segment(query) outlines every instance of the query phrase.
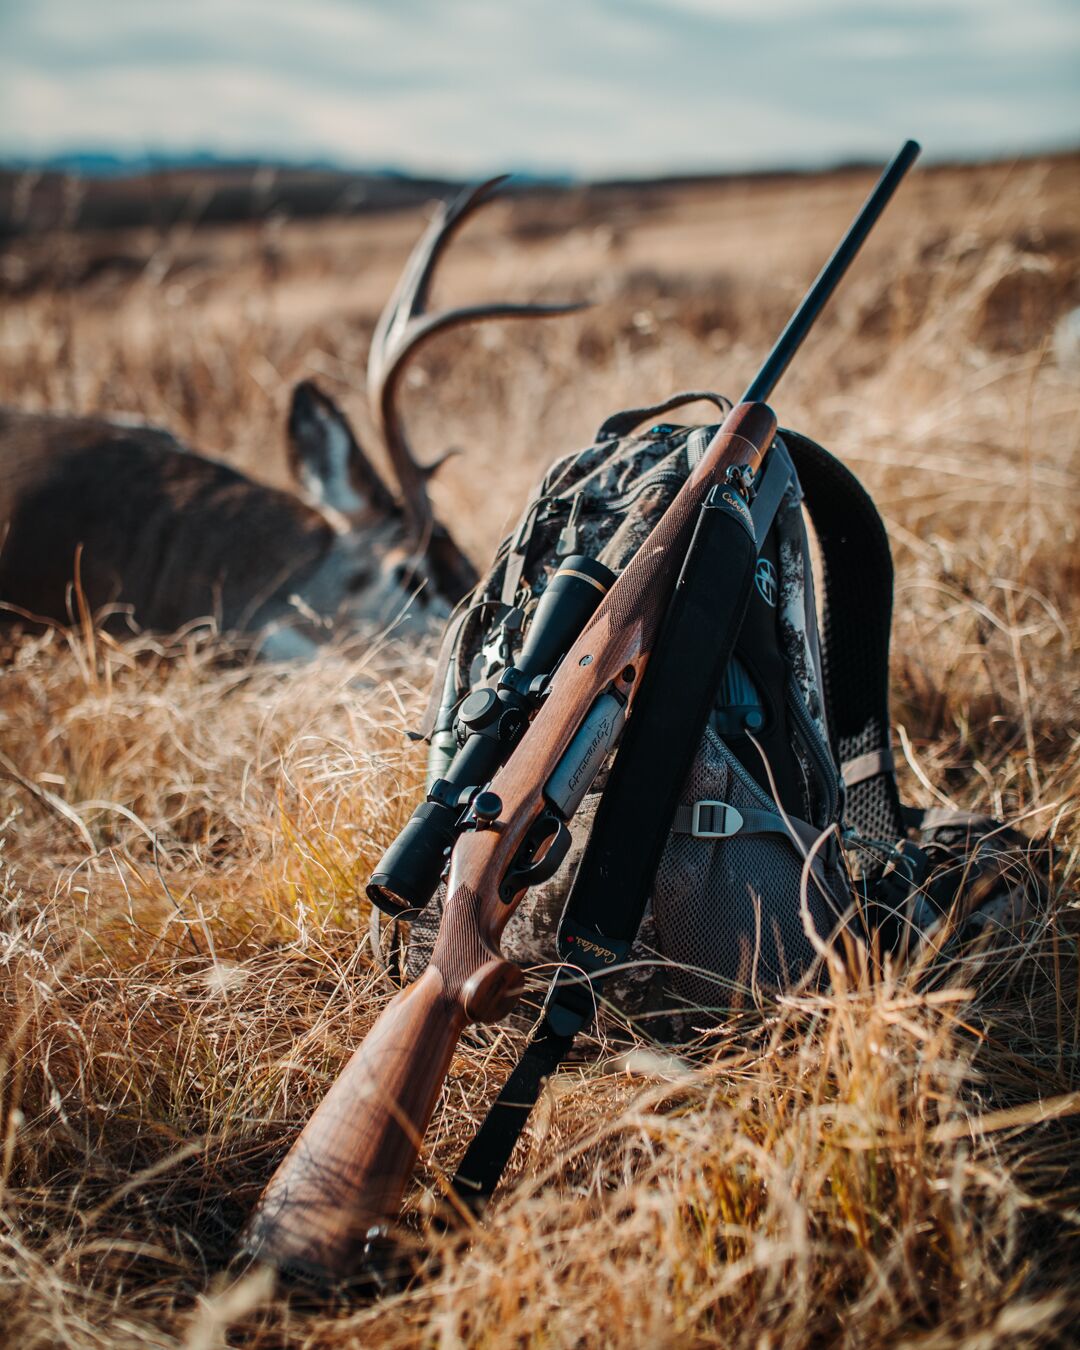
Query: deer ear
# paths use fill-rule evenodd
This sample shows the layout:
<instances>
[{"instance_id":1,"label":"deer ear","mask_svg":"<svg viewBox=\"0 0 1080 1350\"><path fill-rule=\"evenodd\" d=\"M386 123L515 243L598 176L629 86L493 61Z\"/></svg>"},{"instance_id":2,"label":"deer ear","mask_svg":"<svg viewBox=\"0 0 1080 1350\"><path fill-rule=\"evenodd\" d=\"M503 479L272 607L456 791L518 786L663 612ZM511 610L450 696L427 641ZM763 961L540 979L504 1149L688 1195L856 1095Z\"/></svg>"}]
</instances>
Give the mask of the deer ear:
<instances>
[{"instance_id":1,"label":"deer ear","mask_svg":"<svg viewBox=\"0 0 1080 1350\"><path fill-rule=\"evenodd\" d=\"M303 381L294 388L288 420L287 454L292 473L308 498L317 504L328 506L349 516L364 512L388 516L398 511L394 499L362 450L347 419L335 402L311 381Z\"/></svg>"}]
</instances>

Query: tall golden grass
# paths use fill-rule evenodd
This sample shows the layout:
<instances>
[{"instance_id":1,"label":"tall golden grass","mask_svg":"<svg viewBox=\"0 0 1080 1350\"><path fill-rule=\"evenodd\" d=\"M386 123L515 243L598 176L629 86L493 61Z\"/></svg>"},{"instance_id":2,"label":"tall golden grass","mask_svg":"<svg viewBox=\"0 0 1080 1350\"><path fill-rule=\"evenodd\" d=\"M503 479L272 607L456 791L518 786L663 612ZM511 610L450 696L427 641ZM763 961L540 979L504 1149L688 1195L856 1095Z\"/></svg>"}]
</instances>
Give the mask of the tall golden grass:
<instances>
[{"instance_id":1,"label":"tall golden grass","mask_svg":"<svg viewBox=\"0 0 1080 1350\"><path fill-rule=\"evenodd\" d=\"M0 1306L6 1342L29 1346L742 1346L1055 1344L1070 1341L1080 1306L1080 1005L1077 988L1080 703L1076 695L1080 391L1054 325L1077 302L1076 158L927 173L906 190L774 399L781 420L828 444L862 475L886 514L898 566L893 703L908 799L988 809L1055 845L1048 903L1022 928L957 957L930 983L911 965L836 974L828 993L790 995L719 1030L693 1062L598 1034L590 1056L551 1081L493 1210L466 1233L427 1233L431 1261L411 1288L369 1305L318 1307L288 1301L258 1276L232 1284L221 1270L262 1183L392 991L372 957L362 879L414 802L422 766L400 733L415 719L430 665L388 639L339 647L302 671L226 663L211 632L109 639L90 621L12 641L0 679ZM450 294L590 292L601 304L559 324L450 337L417 370L408 397L419 446L465 445L438 485L440 511L482 561L552 456L587 441L606 412L687 386L738 391L859 197L859 178L831 178L646 192L621 201L610 227L560 206L560 233L544 237L532 203L497 209L447 261ZM371 324L417 221L391 219L123 239L136 268L88 267L103 242L80 236L13 246L3 275L46 278L9 296L0 323L0 398L16 406L139 411L266 478L282 479L280 418L292 378L315 374L368 427L358 386ZM419 1227L523 1034L501 1027L471 1037L456 1056L410 1204Z\"/></svg>"}]
</instances>

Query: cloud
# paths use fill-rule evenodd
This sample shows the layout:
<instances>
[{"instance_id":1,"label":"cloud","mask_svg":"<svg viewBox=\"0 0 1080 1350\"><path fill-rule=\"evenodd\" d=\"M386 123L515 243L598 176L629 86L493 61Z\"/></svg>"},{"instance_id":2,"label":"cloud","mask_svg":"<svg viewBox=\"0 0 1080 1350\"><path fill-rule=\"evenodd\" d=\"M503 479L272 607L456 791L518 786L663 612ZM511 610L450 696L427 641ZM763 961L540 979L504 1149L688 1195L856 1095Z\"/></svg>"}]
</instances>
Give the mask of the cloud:
<instances>
[{"instance_id":1,"label":"cloud","mask_svg":"<svg viewBox=\"0 0 1080 1350\"><path fill-rule=\"evenodd\" d=\"M148 4L125 0L41 0L21 6L10 2L0 9L0 153L28 156L78 146L134 151L203 149L276 158L331 157L350 163L475 173L501 167L617 173L823 162L856 155L884 155L906 134L920 135L939 154L1005 152L1080 139L1075 91L1080 15L1067 0L817 0L454 0L304 0L206 0Z\"/></svg>"}]
</instances>

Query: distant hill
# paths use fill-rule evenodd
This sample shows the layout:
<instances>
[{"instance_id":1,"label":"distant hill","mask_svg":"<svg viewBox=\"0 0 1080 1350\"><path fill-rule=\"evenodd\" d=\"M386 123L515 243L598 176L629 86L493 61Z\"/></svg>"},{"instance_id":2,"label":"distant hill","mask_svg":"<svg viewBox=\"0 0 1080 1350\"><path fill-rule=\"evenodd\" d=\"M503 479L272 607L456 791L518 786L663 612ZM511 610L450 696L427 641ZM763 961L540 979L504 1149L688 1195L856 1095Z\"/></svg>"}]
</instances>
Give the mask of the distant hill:
<instances>
[{"instance_id":1,"label":"distant hill","mask_svg":"<svg viewBox=\"0 0 1080 1350\"><path fill-rule=\"evenodd\" d=\"M143 226L165 228L178 223L226 223L284 216L291 219L405 208L451 192L459 185L451 179L414 177L390 169L356 172L325 165L281 166L220 160L211 155L186 156L169 164L157 156L126 158L104 153L75 153L33 164L9 161L0 165L0 239L58 229L110 229Z\"/></svg>"},{"instance_id":2,"label":"distant hill","mask_svg":"<svg viewBox=\"0 0 1080 1350\"><path fill-rule=\"evenodd\" d=\"M140 177L165 171L186 170L206 170L214 172L255 171L261 169L339 174L360 172L362 176L410 177L393 165L347 166L329 159L275 160L252 156L224 156L208 150L194 150L185 152L149 151L126 153L97 148L78 147L44 156L0 156L0 170L58 173L90 178Z\"/></svg>"},{"instance_id":3,"label":"distant hill","mask_svg":"<svg viewBox=\"0 0 1080 1350\"><path fill-rule=\"evenodd\" d=\"M273 163L220 157L210 152L124 154L92 149L76 149L40 159L0 158L0 240L64 229L108 230L147 226L161 230L177 224L217 224L285 218L300 219L409 208L451 194L463 184L459 179L417 176L388 165L353 170L331 162ZM718 181L782 180L822 173L857 173L876 166L853 161L823 169L764 168L758 171L681 173L644 179L585 180L564 174L514 173L508 192L556 193L568 188L589 192L639 192L648 187L703 184ZM962 165L940 160L922 172L947 172ZM1041 158L1069 158L1072 152L1059 152Z\"/></svg>"}]
</instances>

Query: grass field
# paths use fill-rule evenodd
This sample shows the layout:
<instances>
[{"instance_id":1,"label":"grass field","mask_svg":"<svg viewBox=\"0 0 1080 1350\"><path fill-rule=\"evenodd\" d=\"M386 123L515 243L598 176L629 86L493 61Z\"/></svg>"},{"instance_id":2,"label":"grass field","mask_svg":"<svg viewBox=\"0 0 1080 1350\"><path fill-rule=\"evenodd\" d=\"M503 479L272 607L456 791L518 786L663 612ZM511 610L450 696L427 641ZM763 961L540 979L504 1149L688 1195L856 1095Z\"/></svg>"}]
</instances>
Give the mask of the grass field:
<instances>
[{"instance_id":1,"label":"grass field","mask_svg":"<svg viewBox=\"0 0 1080 1350\"><path fill-rule=\"evenodd\" d=\"M863 477L886 517L898 569L892 707L907 799L990 810L1055 845L1047 905L1020 930L959 960L932 993L920 992L912 968L835 979L830 993L794 996L714 1035L709 1054L695 1064L610 1044L550 1083L496 1206L476 1232L431 1237L437 1261L412 1289L368 1307L291 1306L257 1276L231 1286L219 1272L262 1184L392 990L372 962L362 880L414 802L422 764L401 733L415 720L431 665L389 639L351 642L302 671L229 665L206 632L115 642L91 625L24 638L0 672L0 1318L5 1342L21 1346L616 1346L1047 1345L1071 1342L1080 1310L1080 1011L1078 996L1080 355L1060 337L1059 320L1079 304L1078 157L921 172L905 187L773 401L781 420L827 445ZM517 514L531 483L553 456L588 441L607 412L702 386L737 395L870 183L855 173L524 198L493 207L463 235L443 270L446 299L588 297L595 307L570 319L448 336L422 360L408 383L409 428L424 454L462 445L433 489L440 514L481 564ZM293 381L314 375L370 435L361 376L374 320L421 222L413 213L350 220L24 238L0 257L0 400L15 407L138 412L263 479L285 482L282 421ZM420 1223L521 1038L497 1029L456 1056L411 1203Z\"/></svg>"}]
</instances>

